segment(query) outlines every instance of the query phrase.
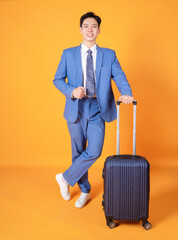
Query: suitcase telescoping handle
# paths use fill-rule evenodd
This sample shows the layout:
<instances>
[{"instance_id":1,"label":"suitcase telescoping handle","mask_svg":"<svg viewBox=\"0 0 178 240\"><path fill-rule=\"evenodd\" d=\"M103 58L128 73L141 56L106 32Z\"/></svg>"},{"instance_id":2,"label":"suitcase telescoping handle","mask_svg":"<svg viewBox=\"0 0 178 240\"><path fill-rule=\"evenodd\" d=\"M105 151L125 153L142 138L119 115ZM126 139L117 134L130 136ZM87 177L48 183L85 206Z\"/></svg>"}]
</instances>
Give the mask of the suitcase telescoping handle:
<instances>
[{"instance_id":1,"label":"suitcase telescoping handle","mask_svg":"<svg viewBox=\"0 0 178 240\"><path fill-rule=\"evenodd\" d=\"M136 155L136 109L137 101L135 100L133 100L133 108L134 106L133 113L133 155ZM117 155L121 154L120 153L120 104L122 103L121 101L117 101Z\"/></svg>"}]
</instances>

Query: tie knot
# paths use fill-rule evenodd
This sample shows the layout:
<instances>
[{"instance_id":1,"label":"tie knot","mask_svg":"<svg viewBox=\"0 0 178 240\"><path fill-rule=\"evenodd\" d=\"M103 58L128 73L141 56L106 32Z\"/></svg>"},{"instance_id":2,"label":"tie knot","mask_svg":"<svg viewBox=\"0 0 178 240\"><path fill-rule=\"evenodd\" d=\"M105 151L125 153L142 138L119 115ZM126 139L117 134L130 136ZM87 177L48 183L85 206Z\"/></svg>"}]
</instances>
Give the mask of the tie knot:
<instances>
[{"instance_id":1,"label":"tie knot","mask_svg":"<svg viewBox=\"0 0 178 240\"><path fill-rule=\"evenodd\" d=\"M93 52L89 49L88 48L87 53L91 54Z\"/></svg>"}]
</instances>

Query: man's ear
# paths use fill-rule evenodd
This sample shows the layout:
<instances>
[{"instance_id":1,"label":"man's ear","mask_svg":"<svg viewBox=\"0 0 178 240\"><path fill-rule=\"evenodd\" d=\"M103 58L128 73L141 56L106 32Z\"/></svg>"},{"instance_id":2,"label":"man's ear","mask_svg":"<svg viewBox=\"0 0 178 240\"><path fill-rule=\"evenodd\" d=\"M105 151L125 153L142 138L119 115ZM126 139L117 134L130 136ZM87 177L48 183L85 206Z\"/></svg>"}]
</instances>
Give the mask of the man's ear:
<instances>
[{"instance_id":1,"label":"man's ear","mask_svg":"<svg viewBox=\"0 0 178 240\"><path fill-rule=\"evenodd\" d=\"M82 33L82 28L80 26L80 33Z\"/></svg>"},{"instance_id":2,"label":"man's ear","mask_svg":"<svg viewBox=\"0 0 178 240\"><path fill-rule=\"evenodd\" d=\"M99 27L98 31L100 34L101 29Z\"/></svg>"}]
</instances>

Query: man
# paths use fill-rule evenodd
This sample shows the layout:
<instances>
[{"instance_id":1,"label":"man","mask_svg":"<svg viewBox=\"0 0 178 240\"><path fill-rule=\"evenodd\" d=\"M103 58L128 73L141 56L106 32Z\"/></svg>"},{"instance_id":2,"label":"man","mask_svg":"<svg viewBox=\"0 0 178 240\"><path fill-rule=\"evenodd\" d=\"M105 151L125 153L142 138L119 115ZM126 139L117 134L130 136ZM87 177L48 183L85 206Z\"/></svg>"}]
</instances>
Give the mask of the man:
<instances>
[{"instance_id":1,"label":"man","mask_svg":"<svg viewBox=\"0 0 178 240\"><path fill-rule=\"evenodd\" d=\"M121 94L119 100L126 104L130 104L133 100L131 88L121 67L116 56L115 51L107 48L100 48L96 43L96 39L100 31L101 18L92 12L88 12L80 18L80 32L83 36L83 43L76 47L70 48L64 50L53 82L57 89L59 89L66 97L66 103L64 112L64 116L66 120L71 138L72 152L72 164L64 173L56 174L56 179L59 185L62 197L66 200L70 200L69 186L74 186L77 182L82 193L74 205L78 208L83 208L91 198L90 192L91 188L88 178L88 170L101 154L103 146L105 131L105 121L110 122L116 119L117 115L115 101L111 85L111 78L114 80ZM68 82L65 81L67 77Z\"/></svg>"}]
</instances>

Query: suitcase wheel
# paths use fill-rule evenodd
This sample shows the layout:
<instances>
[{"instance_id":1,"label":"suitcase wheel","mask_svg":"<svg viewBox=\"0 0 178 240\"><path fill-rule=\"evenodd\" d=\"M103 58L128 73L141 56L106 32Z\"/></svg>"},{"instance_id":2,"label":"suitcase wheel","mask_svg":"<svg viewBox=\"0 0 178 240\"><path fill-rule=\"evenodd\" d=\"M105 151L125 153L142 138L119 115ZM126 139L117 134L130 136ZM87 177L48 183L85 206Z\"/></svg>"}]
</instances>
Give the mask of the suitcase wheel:
<instances>
[{"instance_id":1,"label":"suitcase wheel","mask_svg":"<svg viewBox=\"0 0 178 240\"><path fill-rule=\"evenodd\" d=\"M106 225L110 226L108 227L112 229L116 227L116 223L114 221L111 221Z\"/></svg>"},{"instance_id":2,"label":"suitcase wheel","mask_svg":"<svg viewBox=\"0 0 178 240\"><path fill-rule=\"evenodd\" d=\"M142 225L146 230L150 230L152 226L151 223L150 223L147 221L146 221L142 223Z\"/></svg>"}]
</instances>

